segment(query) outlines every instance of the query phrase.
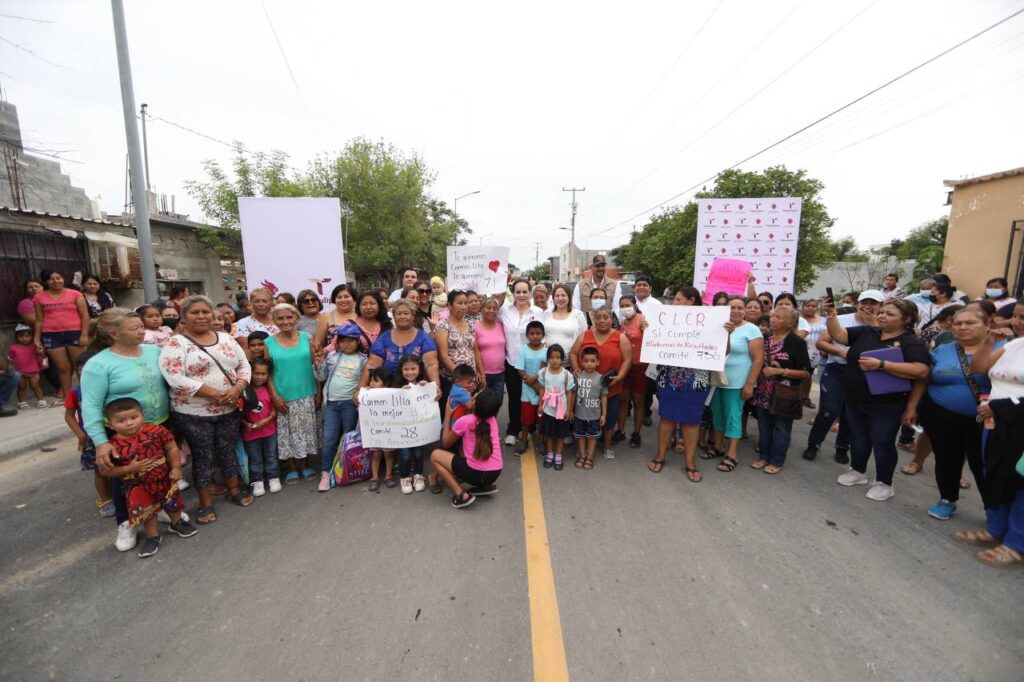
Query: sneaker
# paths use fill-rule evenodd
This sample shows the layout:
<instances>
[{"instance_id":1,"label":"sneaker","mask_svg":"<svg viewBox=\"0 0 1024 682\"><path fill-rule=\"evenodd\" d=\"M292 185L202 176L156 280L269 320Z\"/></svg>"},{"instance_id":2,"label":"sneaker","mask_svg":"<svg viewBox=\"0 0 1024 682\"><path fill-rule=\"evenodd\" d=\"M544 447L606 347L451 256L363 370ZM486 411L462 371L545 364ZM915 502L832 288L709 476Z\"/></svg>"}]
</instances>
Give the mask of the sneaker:
<instances>
[{"instance_id":1,"label":"sneaker","mask_svg":"<svg viewBox=\"0 0 1024 682\"><path fill-rule=\"evenodd\" d=\"M18 415L18 410L14 408L4 406L0 408L0 417L12 417Z\"/></svg>"},{"instance_id":2,"label":"sneaker","mask_svg":"<svg viewBox=\"0 0 1024 682\"><path fill-rule=\"evenodd\" d=\"M876 480L866 494L867 498L877 501L884 501L893 497L895 493L892 486L877 481Z\"/></svg>"},{"instance_id":3,"label":"sneaker","mask_svg":"<svg viewBox=\"0 0 1024 682\"><path fill-rule=\"evenodd\" d=\"M615 443L621 442L626 440L626 436L624 432L617 429L613 434L612 438L612 442Z\"/></svg>"},{"instance_id":4,"label":"sneaker","mask_svg":"<svg viewBox=\"0 0 1024 682\"><path fill-rule=\"evenodd\" d=\"M474 503L477 498L471 492L466 498L460 501L459 496L453 496L452 502L452 506L457 509L467 507Z\"/></svg>"},{"instance_id":5,"label":"sneaker","mask_svg":"<svg viewBox=\"0 0 1024 682\"><path fill-rule=\"evenodd\" d=\"M268 488L270 493L279 493L282 489L282 485L280 479L276 477L269 479Z\"/></svg>"},{"instance_id":6,"label":"sneaker","mask_svg":"<svg viewBox=\"0 0 1024 682\"><path fill-rule=\"evenodd\" d=\"M837 479L837 483L844 486L863 485L868 484L868 478L865 474L852 469L840 475Z\"/></svg>"},{"instance_id":7,"label":"sneaker","mask_svg":"<svg viewBox=\"0 0 1024 682\"><path fill-rule=\"evenodd\" d=\"M400 486L402 494L412 494L414 491L411 477L404 477L400 479Z\"/></svg>"},{"instance_id":8,"label":"sneaker","mask_svg":"<svg viewBox=\"0 0 1024 682\"><path fill-rule=\"evenodd\" d=\"M168 528L172 532L179 536L179 537L186 538L194 536L199 530L183 517L176 524L170 524Z\"/></svg>"},{"instance_id":9,"label":"sneaker","mask_svg":"<svg viewBox=\"0 0 1024 682\"><path fill-rule=\"evenodd\" d=\"M497 485L491 484L489 485L469 487L468 492L475 497L494 495L494 494L498 493Z\"/></svg>"},{"instance_id":10,"label":"sneaker","mask_svg":"<svg viewBox=\"0 0 1024 682\"><path fill-rule=\"evenodd\" d=\"M848 449L842 448L837 448L835 452L834 459L836 463L843 464L849 464L850 460Z\"/></svg>"},{"instance_id":11,"label":"sneaker","mask_svg":"<svg viewBox=\"0 0 1024 682\"><path fill-rule=\"evenodd\" d=\"M168 514L161 508L158 513L158 522L166 524L170 524L171 520ZM186 512L182 511L181 514L181 518L187 521L191 520Z\"/></svg>"},{"instance_id":12,"label":"sneaker","mask_svg":"<svg viewBox=\"0 0 1024 682\"><path fill-rule=\"evenodd\" d=\"M629 440L629 446L632 448L637 448L641 447L642 443L641 434L638 432L633 432Z\"/></svg>"},{"instance_id":13,"label":"sneaker","mask_svg":"<svg viewBox=\"0 0 1024 682\"><path fill-rule=\"evenodd\" d=\"M516 456L520 456L528 450L528 444L527 440L517 440L515 446L514 453Z\"/></svg>"},{"instance_id":14,"label":"sneaker","mask_svg":"<svg viewBox=\"0 0 1024 682\"><path fill-rule=\"evenodd\" d=\"M615 460L615 453L614 449L610 448L606 448L603 453L604 459L609 460Z\"/></svg>"},{"instance_id":15,"label":"sneaker","mask_svg":"<svg viewBox=\"0 0 1024 682\"><path fill-rule=\"evenodd\" d=\"M544 468L551 468L553 465L555 456L553 452L549 452L546 456L543 465Z\"/></svg>"},{"instance_id":16,"label":"sneaker","mask_svg":"<svg viewBox=\"0 0 1024 682\"><path fill-rule=\"evenodd\" d=\"M818 452L818 448L813 446L808 445L802 454L803 459L811 461L817 458Z\"/></svg>"},{"instance_id":17,"label":"sneaker","mask_svg":"<svg viewBox=\"0 0 1024 682\"><path fill-rule=\"evenodd\" d=\"M956 513L957 508L955 503L941 498L940 501L927 510L928 515L939 520L948 520Z\"/></svg>"},{"instance_id":18,"label":"sneaker","mask_svg":"<svg viewBox=\"0 0 1024 682\"><path fill-rule=\"evenodd\" d=\"M42 400L38 400L36 406L39 409L46 409L49 407L48 402L44 399Z\"/></svg>"},{"instance_id":19,"label":"sneaker","mask_svg":"<svg viewBox=\"0 0 1024 682\"><path fill-rule=\"evenodd\" d=\"M647 414L643 419L643 425L648 427L652 426L652 418L650 414Z\"/></svg>"},{"instance_id":20,"label":"sneaker","mask_svg":"<svg viewBox=\"0 0 1024 682\"><path fill-rule=\"evenodd\" d=\"M137 545L137 532L135 528L130 527L129 522L125 521L118 525L117 536L115 543L116 550L123 552L131 550Z\"/></svg>"},{"instance_id":21,"label":"sneaker","mask_svg":"<svg viewBox=\"0 0 1024 682\"><path fill-rule=\"evenodd\" d=\"M142 546L138 553L139 558L146 558L156 554L159 550L161 542L160 535L153 537L146 537Z\"/></svg>"},{"instance_id":22,"label":"sneaker","mask_svg":"<svg viewBox=\"0 0 1024 682\"><path fill-rule=\"evenodd\" d=\"M517 436L510 434L505 437L504 444L506 446L513 446L517 445L518 441Z\"/></svg>"},{"instance_id":23,"label":"sneaker","mask_svg":"<svg viewBox=\"0 0 1024 682\"><path fill-rule=\"evenodd\" d=\"M178 487L179 492L183 492L187 490L191 487L189 483L183 478L177 481Z\"/></svg>"},{"instance_id":24,"label":"sneaker","mask_svg":"<svg viewBox=\"0 0 1024 682\"><path fill-rule=\"evenodd\" d=\"M415 474L413 477L413 488L415 492L422 492L426 490L427 484L426 480L423 476L419 474Z\"/></svg>"},{"instance_id":25,"label":"sneaker","mask_svg":"<svg viewBox=\"0 0 1024 682\"><path fill-rule=\"evenodd\" d=\"M252 484L252 493L253 497L260 497L266 494L265 486L263 481L257 481Z\"/></svg>"},{"instance_id":26,"label":"sneaker","mask_svg":"<svg viewBox=\"0 0 1024 682\"><path fill-rule=\"evenodd\" d=\"M331 487L330 478L329 474L326 472L322 472L318 485L317 490L319 492L324 492L329 491Z\"/></svg>"},{"instance_id":27,"label":"sneaker","mask_svg":"<svg viewBox=\"0 0 1024 682\"><path fill-rule=\"evenodd\" d=\"M116 512L114 504L112 500L108 500L99 507L99 513L102 518L109 518L114 516Z\"/></svg>"}]
</instances>

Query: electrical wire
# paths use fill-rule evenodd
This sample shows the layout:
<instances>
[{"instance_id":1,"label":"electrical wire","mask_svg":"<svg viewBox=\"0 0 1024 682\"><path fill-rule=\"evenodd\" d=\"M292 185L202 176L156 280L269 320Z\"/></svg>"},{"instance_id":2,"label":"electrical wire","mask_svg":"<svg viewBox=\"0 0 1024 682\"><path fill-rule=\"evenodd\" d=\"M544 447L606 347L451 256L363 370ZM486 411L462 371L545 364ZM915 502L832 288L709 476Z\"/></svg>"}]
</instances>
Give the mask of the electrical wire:
<instances>
[{"instance_id":1,"label":"electrical wire","mask_svg":"<svg viewBox=\"0 0 1024 682\"><path fill-rule=\"evenodd\" d=\"M1024 8L1016 11L907 70L813 121L726 168L725 170L731 170L755 158L814 127L914 73L1009 21L1024 13ZM720 171L682 191L616 224L587 236L590 238L611 231L647 214L717 178L724 171Z\"/></svg>"},{"instance_id":2,"label":"electrical wire","mask_svg":"<svg viewBox=\"0 0 1024 682\"><path fill-rule=\"evenodd\" d=\"M323 146L317 127L307 106L302 92L289 61L275 28L264 0L261 0L261 5L269 27L283 60L308 121L320 146Z\"/></svg>"}]
</instances>

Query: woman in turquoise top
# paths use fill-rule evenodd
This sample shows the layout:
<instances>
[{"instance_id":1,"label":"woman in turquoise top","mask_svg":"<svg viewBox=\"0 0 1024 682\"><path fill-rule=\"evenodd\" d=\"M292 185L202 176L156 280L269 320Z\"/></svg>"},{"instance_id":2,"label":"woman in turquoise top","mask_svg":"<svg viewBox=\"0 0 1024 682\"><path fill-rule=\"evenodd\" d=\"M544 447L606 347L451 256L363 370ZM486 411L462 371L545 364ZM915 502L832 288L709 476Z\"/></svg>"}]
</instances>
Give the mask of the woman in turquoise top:
<instances>
[{"instance_id":1,"label":"woman in turquoise top","mask_svg":"<svg viewBox=\"0 0 1024 682\"><path fill-rule=\"evenodd\" d=\"M299 331L297 326L301 316L294 306L287 303L275 305L272 311L273 322L281 331L265 340L267 353L273 364L272 376L269 386L277 414L279 461L288 462L291 470L285 477L285 484L298 483L300 475L308 481L317 477L317 472L308 465L307 457L318 455L320 449L319 432L316 415L317 404L320 398L314 373L314 361L323 362L323 351L314 352L310 335Z\"/></svg>"},{"instance_id":2,"label":"woman in turquoise top","mask_svg":"<svg viewBox=\"0 0 1024 682\"><path fill-rule=\"evenodd\" d=\"M103 410L108 403L120 398L130 397L139 401L147 424L161 424L167 421L169 414L169 399L168 390L159 367L160 350L157 346L141 344L146 333L140 316L129 309L116 307L105 310L97 317L91 350L100 351L86 362L81 374L82 416L85 430L96 447L96 464L102 470L112 466L111 457L113 453L104 424ZM131 550L136 544L136 530L129 527L129 517L120 479L112 478L111 489L118 529L116 547L121 551Z\"/></svg>"},{"instance_id":3,"label":"woman in turquoise top","mask_svg":"<svg viewBox=\"0 0 1024 682\"><path fill-rule=\"evenodd\" d=\"M715 387L711 403L714 439L714 450L711 456L725 456L718 466L719 471L730 472L737 466L737 444L742 435L742 417L744 402L752 397L763 362L764 339L758 326L745 321L744 317L747 299L739 296L733 296L728 299L730 310L730 323L733 327L730 333L725 368L728 387ZM724 439L729 439L728 451L724 446Z\"/></svg>"}]
</instances>

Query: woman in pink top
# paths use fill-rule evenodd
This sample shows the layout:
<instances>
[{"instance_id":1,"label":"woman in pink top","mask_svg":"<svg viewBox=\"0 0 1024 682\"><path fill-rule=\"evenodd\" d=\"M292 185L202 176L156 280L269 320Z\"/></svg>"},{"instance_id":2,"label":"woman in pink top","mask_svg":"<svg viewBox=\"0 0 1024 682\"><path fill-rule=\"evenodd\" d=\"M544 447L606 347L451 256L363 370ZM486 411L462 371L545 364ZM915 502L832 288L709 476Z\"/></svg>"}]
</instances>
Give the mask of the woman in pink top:
<instances>
[{"instance_id":1,"label":"woman in pink top","mask_svg":"<svg viewBox=\"0 0 1024 682\"><path fill-rule=\"evenodd\" d=\"M457 509L469 506L480 496L492 495L498 492L496 482L502 471L501 439L496 417L501 405L498 395L488 388L476 395L473 413L462 417L452 425L452 406L446 404L444 424L441 442L443 448L452 448L461 437L462 453L456 454L445 449L435 449L431 455L434 471L429 478L430 489L434 493L443 492L438 477L442 478L455 493L452 500L452 506ZM461 481L471 484L468 491L462 488Z\"/></svg>"},{"instance_id":2,"label":"woman in pink top","mask_svg":"<svg viewBox=\"0 0 1024 682\"><path fill-rule=\"evenodd\" d=\"M475 325L475 332L476 344L480 352L487 388L493 391L497 397L499 408L502 402L504 393L505 349L505 333L503 325L498 321L500 306L499 301L493 298L489 298L484 301L481 311L481 318Z\"/></svg>"},{"instance_id":3,"label":"woman in pink top","mask_svg":"<svg viewBox=\"0 0 1024 682\"><path fill-rule=\"evenodd\" d=\"M34 296L35 316L34 342L37 349L46 351L51 363L59 371L61 388L64 396L70 391L72 368L78 356L87 345L90 319L85 299L80 292L65 288L63 276L58 272L43 270L40 278L46 288ZM63 404L59 399L54 405Z\"/></svg>"}]
</instances>

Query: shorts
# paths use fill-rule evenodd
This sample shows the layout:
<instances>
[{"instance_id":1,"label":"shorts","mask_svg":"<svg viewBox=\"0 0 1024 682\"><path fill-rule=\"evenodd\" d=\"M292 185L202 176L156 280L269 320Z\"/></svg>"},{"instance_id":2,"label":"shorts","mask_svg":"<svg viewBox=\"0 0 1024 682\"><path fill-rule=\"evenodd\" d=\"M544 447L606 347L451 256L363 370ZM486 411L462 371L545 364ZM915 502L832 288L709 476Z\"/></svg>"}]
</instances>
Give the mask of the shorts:
<instances>
[{"instance_id":1,"label":"shorts","mask_svg":"<svg viewBox=\"0 0 1024 682\"><path fill-rule=\"evenodd\" d=\"M493 485L501 474L501 470L481 471L473 468L469 466L464 456L458 455L454 455L451 461L452 472L459 480L469 483L474 486L480 486Z\"/></svg>"},{"instance_id":2,"label":"shorts","mask_svg":"<svg viewBox=\"0 0 1024 682\"><path fill-rule=\"evenodd\" d=\"M578 440L590 439L595 440L599 438L601 434L600 419L586 420L575 418L573 424L573 436Z\"/></svg>"},{"instance_id":3,"label":"shorts","mask_svg":"<svg viewBox=\"0 0 1024 682\"><path fill-rule=\"evenodd\" d=\"M572 424L565 419L561 419L545 413L541 415L539 431L541 436L559 439L564 439L570 435Z\"/></svg>"},{"instance_id":4,"label":"shorts","mask_svg":"<svg viewBox=\"0 0 1024 682\"><path fill-rule=\"evenodd\" d=\"M538 423L538 406L529 402L521 402L520 415L520 420L523 427L532 427Z\"/></svg>"},{"instance_id":5,"label":"shorts","mask_svg":"<svg viewBox=\"0 0 1024 682\"><path fill-rule=\"evenodd\" d=\"M646 375L648 364L644 363L634 363L627 376L625 384L628 389L635 395L645 395L650 384L650 380Z\"/></svg>"},{"instance_id":6,"label":"shorts","mask_svg":"<svg viewBox=\"0 0 1024 682\"><path fill-rule=\"evenodd\" d=\"M96 449L91 439L89 439L80 455L80 460L81 470L84 471L96 470Z\"/></svg>"},{"instance_id":7,"label":"shorts","mask_svg":"<svg viewBox=\"0 0 1024 682\"><path fill-rule=\"evenodd\" d=\"M41 332L41 342L44 348L48 350L52 350L70 346L77 346L80 344L81 332L79 329L73 331L51 332Z\"/></svg>"}]
</instances>

